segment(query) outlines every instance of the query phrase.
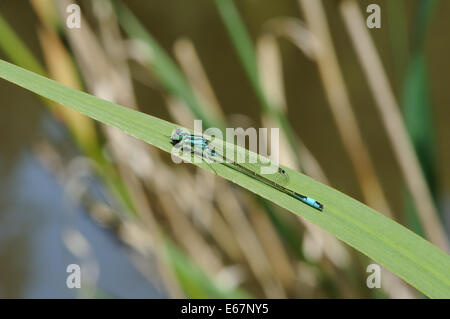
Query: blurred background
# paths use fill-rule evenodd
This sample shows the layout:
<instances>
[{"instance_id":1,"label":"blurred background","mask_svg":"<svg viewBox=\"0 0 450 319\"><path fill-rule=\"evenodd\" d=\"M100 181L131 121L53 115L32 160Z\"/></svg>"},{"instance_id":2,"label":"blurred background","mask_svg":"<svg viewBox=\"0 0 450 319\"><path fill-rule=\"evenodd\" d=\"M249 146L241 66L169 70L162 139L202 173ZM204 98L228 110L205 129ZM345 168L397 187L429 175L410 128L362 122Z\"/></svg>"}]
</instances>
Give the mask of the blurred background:
<instances>
[{"instance_id":1,"label":"blurred background","mask_svg":"<svg viewBox=\"0 0 450 319\"><path fill-rule=\"evenodd\" d=\"M280 162L312 177L368 205L443 248L450 225L450 124L448 78L450 69L449 2L433 0L401 1L238 0L200 0L193 2L170 0L112 2L105 0L77 1L81 9L81 28L69 29L66 24L70 0L0 1L0 58L72 87L193 129L193 119L202 119L205 127L280 127L281 137ZM203 298L241 297L280 298L423 298L420 293L384 269L381 289L368 289L366 267L373 261L312 224L242 189L191 165L173 165L169 155L4 81L0 81L2 112L0 122L0 298L157 298L180 297ZM68 289L66 266L78 263L82 269L82 289ZM368 4L379 4L382 27L370 29L366 26ZM433 209L427 214L420 204L429 201Z\"/></svg>"}]
</instances>

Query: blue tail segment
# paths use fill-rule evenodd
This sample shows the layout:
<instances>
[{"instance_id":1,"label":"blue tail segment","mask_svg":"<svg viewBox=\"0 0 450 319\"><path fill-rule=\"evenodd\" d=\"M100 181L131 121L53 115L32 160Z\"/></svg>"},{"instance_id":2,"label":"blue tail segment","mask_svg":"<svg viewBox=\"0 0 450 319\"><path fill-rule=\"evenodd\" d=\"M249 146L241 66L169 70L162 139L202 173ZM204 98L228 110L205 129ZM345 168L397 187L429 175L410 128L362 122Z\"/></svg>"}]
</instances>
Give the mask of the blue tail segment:
<instances>
[{"instance_id":1,"label":"blue tail segment","mask_svg":"<svg viewBox=\"0 0 450 319\"><path fill-rule=\"evenodd\" d=\"M296 197L301 201L306 204L321 211L323 210L323 205L315 200L309 197L296 193L295 192Z\"/></svg>"}]
</instances>

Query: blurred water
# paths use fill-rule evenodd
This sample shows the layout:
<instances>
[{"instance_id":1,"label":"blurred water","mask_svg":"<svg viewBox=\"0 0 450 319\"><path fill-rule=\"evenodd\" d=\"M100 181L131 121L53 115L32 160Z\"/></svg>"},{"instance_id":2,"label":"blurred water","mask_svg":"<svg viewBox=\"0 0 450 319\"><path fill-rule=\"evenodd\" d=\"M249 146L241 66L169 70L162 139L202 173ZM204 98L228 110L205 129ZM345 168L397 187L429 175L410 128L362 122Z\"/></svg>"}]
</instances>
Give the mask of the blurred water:
<instances>
[{"instance_id":1,"label":"blurred water","mask_svg":"<svg viewBox=\"0 0 450 319\"><path fill-rule=\"evenodd\" d=\"M48 171L28 152L24 152L14 169L8 176L0 181L0 297L53 298L73 298L77 296L76 289L69 289L66 285L66 266L73 263L80 264L79 260L70 253L62 243L61 233L69 224L81 232L89 242L100 269L97 287L108 296L122 298L154 298L160 296L151 284L134 268L129 259L129 253L125 247L106 230L101 228L84 212L63 196L63 191Z\"/></svg>"}]
</instances>

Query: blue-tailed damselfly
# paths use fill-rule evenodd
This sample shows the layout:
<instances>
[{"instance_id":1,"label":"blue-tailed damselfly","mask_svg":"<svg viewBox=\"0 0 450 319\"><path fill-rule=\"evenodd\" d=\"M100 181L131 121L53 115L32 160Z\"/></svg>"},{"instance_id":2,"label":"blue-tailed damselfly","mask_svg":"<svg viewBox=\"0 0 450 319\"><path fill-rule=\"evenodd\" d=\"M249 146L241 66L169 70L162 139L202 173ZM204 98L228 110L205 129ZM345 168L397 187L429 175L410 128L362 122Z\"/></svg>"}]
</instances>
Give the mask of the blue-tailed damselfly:
<instances>
[{"instance_id":1,"label":"blue-tailed damselfly","mask_svg":"<svg viewBox=\"0 0 450 319\"><path fill-rule=\"evenodd\" d=\"M218 162L258 180L288 195L295 198L308 205L320 211L323 211L323 205L314 199L296 192L282 185L287 182L288 178L287 172L279 166L277 173L271 174L269 178L261 174L257 173L255 169L250 169L248 164L242 164L224 156L215 150L209 147L210 141L204 137L199 135L193 135L178 128L177 128L171 136L171 141L173 145L177 145L210 161ZM197 150L201 150L201 152L195 151Z\"/></svg>"}]
</instances>

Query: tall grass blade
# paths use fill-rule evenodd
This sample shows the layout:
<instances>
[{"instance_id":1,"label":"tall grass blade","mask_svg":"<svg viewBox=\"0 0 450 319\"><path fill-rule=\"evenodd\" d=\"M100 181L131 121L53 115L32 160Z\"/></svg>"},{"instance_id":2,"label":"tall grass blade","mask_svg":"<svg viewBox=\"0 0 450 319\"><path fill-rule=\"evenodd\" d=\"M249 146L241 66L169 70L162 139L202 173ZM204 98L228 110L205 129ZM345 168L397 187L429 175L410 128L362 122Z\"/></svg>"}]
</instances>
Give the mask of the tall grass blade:
<instances>
[{"instance_id":1,"label":"tall grass blade","mask_svg":"<svg viewBox=\"0 0 450 319\"><path fill-rule=\"evenodd\" d=\"M183 101L184 101L191 111L198 119L202 119L204 123L204 127L215 127L224 128L225 126L221 120L210 115L198 101L186 78L173 60L147 31L128 8L124 5L118 2L114 2L117 8L116 12L119 20L120 24L130 38L146 48L147 61L152 71L158 79L169 92Z\"/></svg>"},{"instance_id":2,"label":"tall grass blade","mask_svg":"<svg viewBox=\"0 0 450 319\"><path fill-rule=\"evenodd\" d=\"M387 268L430 297L450 298L450 258L447 254L419 236L370 208L338 191L317 182L306 176L289 169L285 169L290 177L289 187L315 198L324 204L324 211L320 212L252 178L220 164L215 164L215 173L275 203L323 228ZM4 61L0 59L0 77L35 93L78 111L105 124L113 126L162 150L170 153L172 146L168 137L177 125L95 97L91 95L70 88ZM211 170L206 163L195 163L195 165Z\"/></svg>"},{"instance_id":3,"label":"tall grass blade","mask_svg":"<svg viewBox=\"0 0 450 319\"><path fill-rule=\"evenodd\" d=\"M436 147L434 123L432 113L432 104L429 92L429 83L424 44L427 34L427 30L432 20L438 1L433 0L429 1L420 1L417 6L413 37L412 38L412 48L403 85L403 114L407 130L418 158L422 170L431 193L435 201L437 196L436 153ZM408 192L405 197L407 221L412 230L421 235L424 232L416 209Z\"/></svg>"}]
</instances>

